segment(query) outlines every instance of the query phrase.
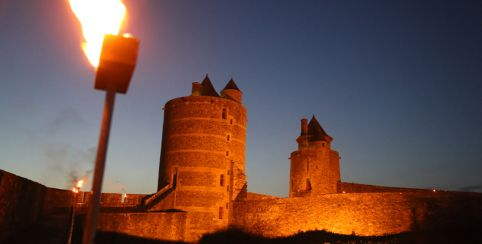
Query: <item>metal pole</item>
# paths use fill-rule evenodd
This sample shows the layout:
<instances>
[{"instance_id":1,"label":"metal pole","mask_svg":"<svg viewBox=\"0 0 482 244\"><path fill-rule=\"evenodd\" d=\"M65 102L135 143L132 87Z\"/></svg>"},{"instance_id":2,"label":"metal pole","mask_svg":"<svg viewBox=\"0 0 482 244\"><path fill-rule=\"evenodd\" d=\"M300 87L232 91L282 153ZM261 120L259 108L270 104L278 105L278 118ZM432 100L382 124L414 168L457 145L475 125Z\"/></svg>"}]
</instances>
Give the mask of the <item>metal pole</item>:
<instances>
[{"instance_id":1,"label":"metal pole","mask_svg":"<svg viewBox=\"0 0 482 244\"><path fill-rule=\"evenodd\" d=\"M73 231L74 222L75 216L75 209L76 195L75 193L71 193L73 194L72 199L71 213L70 220L71 220L70 222L68 235L67 244L71 244L72 237Z\"/></svg>"},{"instance_id":2,"label":"metal pole","mask_svg":"<svg viewBox=\"0 0 482 244\"><path fill-rule=\"evenodd\" d=\"M94 242L97 221L97 217L99 210L102 183L108 144L113 108L114 110L115 93L112 89L108 89L106 95L102 120L102 123L97 151L92 190L92 196L89 202L89 206L83 235L83 244L90 244Z\"/></svg>"}]
</instances>

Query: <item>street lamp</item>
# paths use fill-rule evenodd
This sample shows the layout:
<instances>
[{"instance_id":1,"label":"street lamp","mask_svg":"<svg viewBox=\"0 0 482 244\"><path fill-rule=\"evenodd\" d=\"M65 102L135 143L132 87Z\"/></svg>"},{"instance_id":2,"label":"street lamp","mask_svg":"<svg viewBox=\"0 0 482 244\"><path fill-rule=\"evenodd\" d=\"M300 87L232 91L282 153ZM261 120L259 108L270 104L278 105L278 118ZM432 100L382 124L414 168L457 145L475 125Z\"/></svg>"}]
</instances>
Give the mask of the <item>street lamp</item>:
<instances>
[{"instance_id":1,"label":"street lamp","mask_svg":"<svg viewBox=\"0 0 482 244\"><path fill-rule=\"evenodd\" d=\"M116 93L126 94L132 75L136 65L139 44L138 40L127 35L113 35L109 34L104 36L99 64L96 74L95 87L97 89L106 91L103 114L95 164L92 189L92 197L90 201L85 224L83 236L83 243L88 244L93 243L100 204L101 190L105 165L106 156L115 97Z\"/></svg>"}]
</instances>

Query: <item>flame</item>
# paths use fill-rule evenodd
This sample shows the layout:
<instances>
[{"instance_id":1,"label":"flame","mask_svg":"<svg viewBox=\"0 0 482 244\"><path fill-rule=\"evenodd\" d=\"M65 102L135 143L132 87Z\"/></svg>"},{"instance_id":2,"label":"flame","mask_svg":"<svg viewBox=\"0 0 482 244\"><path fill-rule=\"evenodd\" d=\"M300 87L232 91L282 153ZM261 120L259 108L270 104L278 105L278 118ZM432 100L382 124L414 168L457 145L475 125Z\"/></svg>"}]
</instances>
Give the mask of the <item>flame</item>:
<instances>
[{"instance_id":1,"label":"flame","mask_svg":"<svg viewBox=\"0 0 482 244\"><path fill-rule=\"evenodd\" d=\"M72 10L82 26L82 30L84 38L84 42L82 44L82 48L87 58L94 68L98 67L101 50L104 37L105 34L118 34L123 20L126 13L126 8L121 0L69 0L70 5Z\"/></svg>"},{"instance_id":2,"label":"flame","mask_svg":"<svg viewBox=\"0 0 482 244\"><path fill-rule=\"evenodd\" d=\"M84 181L85 180L79 180L76 185L77 188L82 188Z\"/></svg>"},{"instance_id":3,"label":"flame","mask_svg":"<svg viewBox=\"0 0 482 244\"><path fill-rule=\"evenodd\" d=\"M84 182L84 180L82 179L78 181L77 182L73 188L72 187L72 192L74 193L78 193L82 187Z\"/></svg>"}]
</instances>

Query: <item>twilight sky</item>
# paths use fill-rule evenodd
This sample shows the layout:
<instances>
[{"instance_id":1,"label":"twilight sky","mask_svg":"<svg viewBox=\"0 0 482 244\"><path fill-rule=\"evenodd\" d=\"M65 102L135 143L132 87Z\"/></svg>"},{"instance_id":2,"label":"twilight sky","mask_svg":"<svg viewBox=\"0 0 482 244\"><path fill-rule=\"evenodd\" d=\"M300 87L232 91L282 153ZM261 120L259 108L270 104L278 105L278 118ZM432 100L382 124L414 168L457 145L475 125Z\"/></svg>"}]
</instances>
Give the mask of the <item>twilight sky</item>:
<instances>
[{"instance_id":1,"label":"twilight sky","mask_svg":"<svg viewBox=\"0 0 482 244\"><path fill-rule=\"evenodd\" d=\"M324 128L334 139L332 147L341 154L342 181L393 186L475 190L482 191L482 1L313 1L249 0L237 1L219 0L191 1L125 0L129 15L122 31L131 33L141 40L138 64L127 95L118 95L115 107L103 190L108 192L153 193L156 188L162 130L163 104L173 98L190 94L191 82L201 80L207 72L219 92L232 76L243 93L248 115L246 162L249 191L286 196L289 184L289 155L297 146L300 119L315 114ZM82 176L92 169L99 132L104 92L93 89L94 72L80 49L81 34L79 25L65 0L0 0L0 168L52 187L70 188L70 176Z\"/></svg>"}]
</instances>

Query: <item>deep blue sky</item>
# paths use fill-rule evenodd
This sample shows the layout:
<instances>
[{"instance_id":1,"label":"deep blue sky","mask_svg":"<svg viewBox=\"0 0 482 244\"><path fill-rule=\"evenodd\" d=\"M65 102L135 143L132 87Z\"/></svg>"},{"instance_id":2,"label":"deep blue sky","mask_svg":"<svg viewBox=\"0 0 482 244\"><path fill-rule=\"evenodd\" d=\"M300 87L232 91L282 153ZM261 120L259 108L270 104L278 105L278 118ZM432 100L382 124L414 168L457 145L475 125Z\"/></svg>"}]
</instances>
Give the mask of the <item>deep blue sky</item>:
<instances>
[{"instance_id":1,"label":"deep blue sky","mask_svg":"<svg viewBox=\"0 0 482 244\"><path fill-rule=\"evenodd\" d=\"M141 40L139 60L128 94L117 97L106 169L104 191L150 193L156 190L163 116L162 105L173 98L190 94L191 82L201 80L207 72L219 91L232 76L244 93L245 105L248 111L247 150L246 165L249 191L278 195L287 195L289 174L289 155L297 146L295 140L299 133L299 119L315 114L326 131L334 138L333 148L341 154L341 173L343 181L406 187L437 187L447 189L482 189L482 1L268 1L186 0L166 1L130 0L124 2L128 9L128 19L122 31L132 33ZM0 5L0 168L53 187L64 188L69 186L69 175L81 175L91 169L98 138L104 93L93 89L94 71L87 63L80 48L81 35L78 23L65 0L1 0Z\"/></svg>"}]
</instances>

